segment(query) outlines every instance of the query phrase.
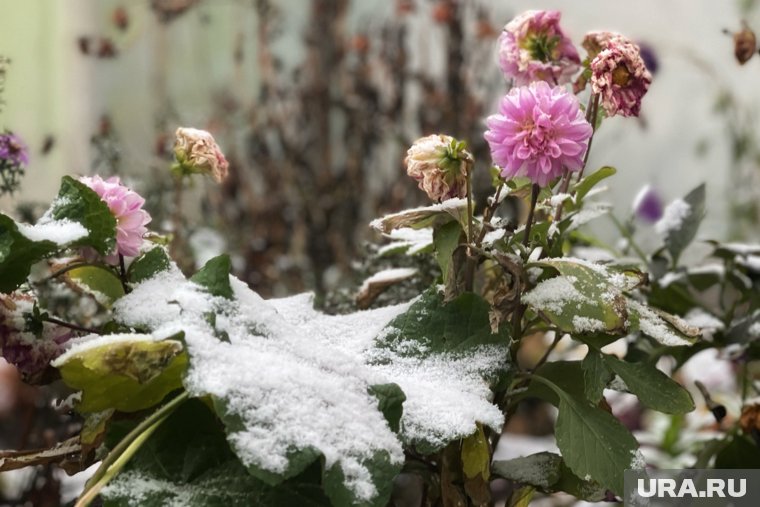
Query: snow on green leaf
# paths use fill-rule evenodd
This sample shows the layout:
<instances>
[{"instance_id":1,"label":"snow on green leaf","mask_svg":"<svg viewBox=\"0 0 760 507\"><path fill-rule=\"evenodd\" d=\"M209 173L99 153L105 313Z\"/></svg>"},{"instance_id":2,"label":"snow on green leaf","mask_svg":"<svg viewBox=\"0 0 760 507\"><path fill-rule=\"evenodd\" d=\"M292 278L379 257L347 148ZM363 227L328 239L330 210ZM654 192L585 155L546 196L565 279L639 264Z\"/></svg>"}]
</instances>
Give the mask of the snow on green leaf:
<instances>
[{"instance_id":1,"label":"snow on green leaf","mask_svg":"<svg viewBox=\"0 0 760 507\"><path fill-rule=\"evenodd\" d=\"M452 307L464 321L450 323L456 327L435 329L424 340L398 334L398 328L385 326L402 317L411 305L405 304L347 315L329 316L314 310L311 295L265 301L236 278L229 277L233 299L215 296L183 276L175 267L139 284L113 306L116 318L125 325L151 330L155 336L168 336L183 329L190 359L185 386L195 396L211 395L227 427L229 443L252 475L273 485L296 475L320 456L324 458L325 488L332 501L382 506L387 500L387 486L403 462L402 440L440 444L474 433L477 421L499 428L503 416L489 400L491 392L485 379L492 378L507 358L505 339L500 346L482 332L488 325L486 304L470 295ZM394 383L400 388L394 397L405 396L399 436L393 431L370 387ZM216 338L221 332L228 336L229 342ZM419 303L427 308L430 301Z\"/></svg>"}]
</instances>

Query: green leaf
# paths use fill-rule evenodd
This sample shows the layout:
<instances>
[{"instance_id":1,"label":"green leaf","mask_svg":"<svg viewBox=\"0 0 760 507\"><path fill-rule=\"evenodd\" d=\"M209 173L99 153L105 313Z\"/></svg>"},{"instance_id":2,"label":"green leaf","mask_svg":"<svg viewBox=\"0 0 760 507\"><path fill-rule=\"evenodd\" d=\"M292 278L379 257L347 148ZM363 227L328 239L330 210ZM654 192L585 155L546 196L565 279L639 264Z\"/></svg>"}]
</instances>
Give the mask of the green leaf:
<instances>
[{"instance_id":1,"label":"green leaf","mask_svg":"<svg viewBox=\"0 0 760 507\"><path fill-rule=\"evenodd\" d=\"M406 396L398 385L394 383L378 384L370 386L367 391L378 399L378 407L388 422L392 431L398 433L401 419L403 412L403 403L406 399Z\"/></svg>"},{"instance_id":2,"label":"green leaf","mask_svg":"<svg viewBox=\"0 0 760 507\"><path fill-rule=\"evenodd\" d=\"M443 297L435 287L426 291L407 311L390 322L379 342L379 347L392 349L408 340L417 341L426 351L426 355L438 352L449 352L466 351L479 345L490 344L499 344L506 345L509 341L506 329L497 334L492 333L489 317L490 308L487 302L474 293L464 293L448 303L443 303Z\"/></svg>"},{"instance_id":3,"label":"green leaf","mask_svg":"<svg viewBox=\"0 0 760 507\"><path fill-rule=\"evenodd\" d=\"M629 391L637 396L646 407L668 414L682 414L694 410L695 406L692 398L688 391L657 368L645 363L630 363L608 355L604 355L604 363L624 381Z\"/></svg>"},{"instance_id":4,"label":"green leaf","mask_svg":"<svg viewBox=\"0 0 760 507\"><path fill-rule=\"evenodd\" d=\"M183 350L182 342L171 339L158 341L147 335L118 335L93 339L88 347L62 355L51 364L60 370L63 380L69 387L82 391L82 397L76 408L81 412L98 412L110 409L126 412L138 411L156 405L170 392L181 387L181 378L187 367L187 355Z\"/></svg>"},{"instance_id":5,"label":"green leaf","mask_svg":"<svg viewBox=\"0 0 760 507\"><path fill-rule=\"evenodd\" d=\"M535 374L554 383L573 396L578 399L585 399L584 374L581 361L553 361L545 363L536 370ZM528 397L535 397L546 401L555 406L559 406L559 399L555 391L545 384L538 381L531 380L526 390L518 396L518 400Z\"/></svg>"},{"instance_id":6,"label":"green leaf","mask_svg":"<svg viewBox=\"0 0 760 507\"><path fill-rule=\"evenodd\" d=\"M581 365L583 371L585 394L586 398L593 403L596 404L600 401L603 395L603 391L614 376L603 360L602 354L594 349L590 348Z\"/></svg>"},{"instance_id":7,"label":"green leaf","mask_svg":"<svg viewBox=\"0 0 760 507\"><path fill-rule=\"evenodd\" d=\"M703 183L687 194L682 200L689 205L690 211L681 221L679 227L668 230L665 237L665 245L673 260L673 264L676 265L681 254L692 241L696 235L702 220L705 214L705 184Z\"/></svg>"},{"instance_id":8,"label":"green leaf","mask_svg":"<svg viewBox=\"0 0 760 507\"><path fill-rule=\"evenodd\" d=\"M529 507L531 501L535 493L535 488L531 486L526 486L514 491L513 491L504 507Z\"/></svg>"},{"instance_id":9,"label":"green leaf","mask_svg":"<svg viewBox=\"0 0 760 507\"><path fill-rule=\"evenodd\" d=\"M65 274L66 279L72 283L77 287L90 294L101 304L109 309L114 302L125 294L123 286L118 276L110 269L101 266L93 265L88 265L69 270Z\"/></svg>"},{"instance_id":10,"label":"green leaf","mask_svg":"<svg viewBox=\"0 0 760 507\"><path fill-rule=\"evenodd\" d=\"M490 446L485 434L482 426L478 425L477 431L472 435L462 440L461 455L463 471L466 478L474 478L480 475L482 479L487 481L490 477L490 463L491 459Z\"/></svg>"},{"instance_id":11,"label":"green leaf","mask_svg":"<svg viewBox=\"0 0 760 507\"><path fill-rule=\"evenodd\" d=\"M251 476L230 449L223 431L213 412L200 400L190 400L181 406L161 425L129 462L125 468L103 491L104 507L161 507L180 503L189 507L246 507L254 505L262 507L327 507L331 505L320 487L319 464L300 476L275 487L269 486ZM149 483L150 489L139 486Z\"/></svg>"},{"instance_id":12,"label":"green leaf","mask_svg":"<svg viewBox=\"0 0 760 507\"><path fill-rule=\"evenodd\" d=\"M50 211L52 217L57 220L67 219L81 224L88 232L88 236L73 243L78 246L88 246L105 255L113 251L116 244L116 220L105 202L91 189L86 185L68 176L63 176L58 196L53 202Z\"/></svg>"},{"instance_id":13,"label":"green leaf","mask_svg":"<svg viewBox=\"0 0 760 507\"><path fill-rule=\"evenodd\" d=\"M164 248L158 246L141 255L133 261L128 270L128 280L132 283L138 283L150 279L158 273L169 269L171 265L171 261L168 256Z\"/></svg>"},{"instance_id":14,"label":"green leaf","mask_svg":"<svg viewBox=\"0 0 760 507\"><path fill-rule=\"evenodd\" d=\"M561 275L541 282L523 297L524 302L537 311L541 311L557 326L564 332L578 334L603 332L613 334L623 334L627 328L627 308L626 301L619 287L612 282L606 268L567 259L547 259L534 265L555 268ZM629 279L624 273L615 273L622 279Z\"/></svg>"},{"instance_id":15,"label":"green leaf","mask_svg":"<svg viewBox=\"0 0 760 507\"><path fill-rule=\"evenodd\" d=\"M604 499L606 495L606 489L591 480L584 480L575 475L565 464L563 458L556 454L548 452L542 452L531 455L502 461L498 460L493 462L492 470L495 475L511 480L518 483L532 486L547 494L562 491L570 494L579 499L594 502Z\"/></svg>"},{"instance_id":16,"label":"green leaf","mask_svg":"<svg viewBox=\"0 0 760 507\"><path fill-rule=\"evenodd\" d=\"M206 288L210 294L228 299L233 299L233 292L229 281L229 277L231 269L231 262L227 253L210 259L190 280Z\"/></svg>"},{"instance_id":17,"label":"green leaf","mask_svg":"<svg viewBox=\"0 0 760 507\"><path fill-rule=\"evenodd\" d=\"M459 244L462 231L461 227L458 222L452 221L434 230L434 242L436 259L441 269L444 283L445 284L449 276L449 268L454 251Z\"/></svg>"},{"instance_id":18,"label":"green leaf","mask_svg":"<svg viewBox=\"0 0 760 507\"><path fill-rule=\"evenodd\" d=\"M0 293L10 293L26 281L32 265L42 259L56 251L58 245L49 241L31 241L20 233L14 220L0 213Z\"/></svg>"},{"instance_id":19,"label":"green leaf","mask_svg":"<svg viewBox=\"0 0 760 507\"><path fill-rule=\"evenodd\" d=\"M760 468L760 450L754 441L742 435L733 435L729 440L727 445L717 452L714 467L717 469L755 469Z\"/></svg>"},{"instance_id":20,"label":"green leaf","mask_svg":"<svg viewBox=\"0 0 760 507\"><path fill-rule=\"evenodd\" d=\"M580 203L583 199L593 187L603 180L614 175L617 171L614 167L604 166L593 173L585 177L574 185L575 190L576 201Z\"/></svg>"},{"instance_id":21,"label":"green leaf","mask_svg":"<svg viewBox=\"0 0 760 507\"><path fill-rule=\"evenodd\" d=\"M624 479L623 472L639 464L640 456L636 439L614 416L589 404L573 397L552 382L534 375L533 379L544 383L554 391L559 399L559 413L555 428L557 444L568 467L579 477L589 477L617 494L622 494Z\"/></svg>"}]
</instances>

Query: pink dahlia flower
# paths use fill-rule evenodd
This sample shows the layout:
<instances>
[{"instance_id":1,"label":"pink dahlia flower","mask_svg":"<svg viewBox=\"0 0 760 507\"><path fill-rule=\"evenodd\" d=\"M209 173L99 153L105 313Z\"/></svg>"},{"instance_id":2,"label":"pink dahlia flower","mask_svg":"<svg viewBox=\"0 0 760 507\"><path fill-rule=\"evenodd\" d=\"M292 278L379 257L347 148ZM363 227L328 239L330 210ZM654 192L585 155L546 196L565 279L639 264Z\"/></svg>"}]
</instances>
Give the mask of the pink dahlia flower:
<instances>
[{"instance_id":1,"label":"pink dahlia flower","mask_svg":"<svg viewBox=\"0 0 760 507\"><path fill-rule=\"evenodd\" d=\"M651 83L652 77L644 62L638 45L621 35L602 32L587 35L584 45L589 51L591 76L590 80L593 92L600 95L602 104L608 116L620 115L627 117L640 115L641 102Z\"/></svg>"},{"instance_id":2,"label":"pink dahlia flower","mask_svg":"<svg viewBox=\"0 0 760 507\"><path fill-rule=\"evenodd\" d=\"M98 176L91 177L81 177L80 181L96 192L107 205L117 221L116 234L117 248L116 252L124 256L133 257L138 255L143 241L143 237L147 231L146 225L151 221L151 217L142 207L145 201L140 195L123 185L118 177L112 177L105 180Z\"/></svg>"},{"instance_id":3,"label":"pink dahlia flower","mask_svg":"<svg viewBox=\"0 0 760 507\"><path fill-rule=\"evenodd\" d=\"M580 58L575 47L559 26L561 15L559 11L548 11L530 10L519 15L507 24L499 39L499 64L506 78L513 79L516 86L525 85L537 80L546 81L552 84L562 84L570 81L573 74L580 68Z\"/></svg>"},{"instance_id":4,"label":"pink dahlia flower","mask_svg":"<svg viewBox=\"0 0 760 507\"><path fill-rule=\"evenodd\" d=\"M425 191L431 200L440 201L456 197L464 197L466 193L467 170L472 163L472 155L464 148L464 144L447 135L435 134L418 139L408 150L405 162L408 175L417 181L419 188Z\"/></svg>"},{"instance_id":5,"label":"pink dahlia flower","mask_svg":"<svg viewBox=\"0 0 760 507\"><path fill-rule=\"evenodd\" d=\"M488 129L484 136L490 147L493 160L501 169L501 176L508 178L526 176L539 186L545 186L553 179L563 174L565 170L576 171L581 169L585 152L593 130L581 111L577 98L562 87L552 87L545 82L539 81L527 86L512 89L501 101L498 114L492 115L486 120Z\"/></svg>"}]
</instances>

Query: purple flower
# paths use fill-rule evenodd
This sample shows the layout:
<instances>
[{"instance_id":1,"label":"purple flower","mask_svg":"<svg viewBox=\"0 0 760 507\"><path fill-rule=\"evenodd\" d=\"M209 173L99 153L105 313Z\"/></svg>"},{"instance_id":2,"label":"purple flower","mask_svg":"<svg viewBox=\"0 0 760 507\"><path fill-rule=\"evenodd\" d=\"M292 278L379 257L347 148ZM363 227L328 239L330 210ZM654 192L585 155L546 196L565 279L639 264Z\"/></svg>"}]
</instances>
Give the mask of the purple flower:
<instances>
[{"instance_id":1,"label":"purple flower","mask_svg":"<svg viewBox=\"0 0 760 507\"><path fill-rule=\"evenodd\" d=\"M104 180L99 176L81 177L80 181L95 191L108 206L117 221L116 235L117 253L130 257L138 256L142 243L143 237L147 231L146 225L151 221L151 217L142 207L145 201L140 195L120 183L120 178L114 177Z\"/></svg>"},{"instance_id":2,"label":"purple flower","mask_svg":"<svg viewBox=\"0 0 760 507\"><path fill-rule=\"evenodd\" d=\"M663 204L660 196L653 187L649 185L645 185L639 192L634 199L633 204L633 209L636 216L643 221L651 224L656 222L663 216Z\"/></svg>"},{"instance_id":3,"label":"purple flower","mask_svg":"<svg viewBox=\"0 0 760 507\"><path fill-rule=\"evenodd\" d=\"M25 382L35 385L41 381L51 361L60 355L63 351L63 345L73 336L69 330L46 322L34 333L27 329L27 315L32 313L34 306L34 299L29 295L16 292L8 295L0 295L0 354L10 363L16 366Z\"/></svg>"},{"instance_id":4,"label":"purple flower","mask_svg":"<svg viewBox=\"0 0 760 507\"><path fill-rule=\"evenodd\" d=\"M525 85L537 80L546 81L552 84L562 84L570 81L574 73L580 68L580 58L575 47L559 26L561 15L559 11L548 11L530 10L519 15L507 24L499 39L499 64L506 78L513 79L516 86Z\"/></svg>"},{"instance_id":5,"label":"purple flower","mask_svg":"<svg viewBox=\"0 0 760 507\"><path fill-rule=\"evenodd\" d=\"M600 95L602 104L608 116L620 115L627 117L640 115L641 101L652 81L652 77L641 56L639 46L623 36L616 34L601 32L587 35L583 45L589 52L591 76L590 80L593 92Z\"/></svg>"},{"instance_id":6,"label":"purple flower","mask_svg":"<svg viewBox=\"0 0 760 507\"><path fill-rule=\"evenodd\" d=\"M419 188L425 191L431 200L440 201L456 197L464 197L466 193L467 172L473 161L471 154L464 148L464 144L447 135L435 134L418 139L408 150L405 162L408 175L417 181Z\"/></svg>"},{"instance_id":7,"label":"purple flower","mask_svg":"<svg viewBox=\"0 0 760 507\"><path fill-rule=\"evenodd\" d=\"M488 129L484 136L490 147L493 160L501 169L501 175L508 178L526 176L539 186L545 186L553 179L563 174L565 170L576 171L581 169L588 141L592 134L592 128L581 112L577 98L562 87L551 87L546 82L540 81L527 86L512 89L501 101L498 114L490 116L486 121Z\"/></svg>"},{"instance_id":8,"label":"purple flower","mask_svg":"<svg viewBox=\"0 0 760 507\"><path fill-rule=\"evenodd\" d=\"M644 42L640 42L637 43L639 47L641 56L644 62L646 67L652 75L656 75L659 68L659 58L656 52L652 46Z\"/></svg>"},{"instance_id":9,"label":"purple flower","mask_svg":"<svg viewBox=\"0 0 760 507\"><path fill-rule=\"evenodd\" d=\"M16 166L27 166L29 162L28 151L27 147L19 137L9 132L0 134L0 160L4 161L8 164Z\"/></svg>"}]
</instances>

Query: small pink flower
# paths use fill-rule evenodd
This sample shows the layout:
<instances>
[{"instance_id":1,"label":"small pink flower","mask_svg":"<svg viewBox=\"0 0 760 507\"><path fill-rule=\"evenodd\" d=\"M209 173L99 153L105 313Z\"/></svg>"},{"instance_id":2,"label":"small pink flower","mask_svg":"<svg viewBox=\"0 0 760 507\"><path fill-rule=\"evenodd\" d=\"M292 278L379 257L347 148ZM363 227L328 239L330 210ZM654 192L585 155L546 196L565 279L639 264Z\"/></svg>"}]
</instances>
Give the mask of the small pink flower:
<instances>
[{"instance_id":1,"label":"small pink flower","mask_svg":"<svg viewBox=\"0 0 760 507\"><path fill-rule=\"evenodd\" d=\"M145 201L140 195L120 183L120 179L116 176L104 180L98 175L91 177L81 177L80 181L96 192L107 205L117 221L116 235L117 253L131 258L138 255L143 241L143 237L147 231L146 225L151 221L150 215L142 208Z\"/></svg>"},{"instance_id":2,"label":"small pink flower","mask_svg":"<svg viewBox=\"0 0 760 507\"><path fill-rule=\"evenodd\" d=\"M644 62L638 45L621 35L604 32L588 34L584 41L584 46L589 52L591 74L590 79L593 92L600 95L602 104L608 116L620 115L627 117L640 115L641 102L651 83L652 77Z\"/></svg>"},{"instance_id":3,"label":"small pink flower","mask_svg":"<svg viewBox=\"0 0 760 507\"><path fill-rule=\"evenodd\" d=\"M508 178L527 176L535 184L545 186L553 179L563 174L565 170L576 171L581 169L585 152L592 133L592 127L585 119L576 97L560 86L552 87L545 82L539 81L527 86L512 89L501 101L498 114L491 115L486 121L488 128L484 136L490 147L493 160L501 169L501 176Z\"/></svg>"},{"instance_id":4,"label":"small pink flower","mask_svg":"<svg viewBox=\"0 0 760 507\"><path fill-rule=\"evenodd\" d=\"M175 135L174 151L178 162L185 173L192 174L197 173L211 175L217 183L221 183L228 175L229 164L217 143L209 132L192 128L178 128Z\"/></svg>"},{"instance_id":5,"label":"small pink flower","mask_svg":"<svg viewBox=\"0 0 760 507\"><path fill-rule=\"evenodd\" d=\"M438 134L434 134L419 139L408 149L405 163L408 175L417 181L420 189L424 190L432 201L440 201L456 197L464 197L466 193L467 172L472 163L472 155L464 148L464 144L460 143L450 136Z\"/></svg>"},{"instance_id":6,"label":"small pink flower","mask_svg":"<svg viewBox=\"0 0 760 507\"><path fill-rule=\"evenodd\" d=\"M577 51L572 42L564 33L559 25L561 15L559 11L549 11L529 10L519 15L507 24L499 39L499 64L506 78L513 79L516 86L526 85L533 81L541 80L554 84L562 84L570 81L573 74L580 68L580 59Z\"/></svg>"}]
</instances>

